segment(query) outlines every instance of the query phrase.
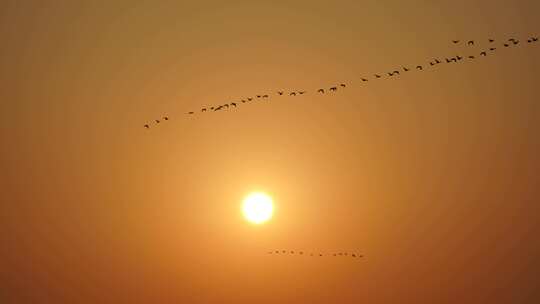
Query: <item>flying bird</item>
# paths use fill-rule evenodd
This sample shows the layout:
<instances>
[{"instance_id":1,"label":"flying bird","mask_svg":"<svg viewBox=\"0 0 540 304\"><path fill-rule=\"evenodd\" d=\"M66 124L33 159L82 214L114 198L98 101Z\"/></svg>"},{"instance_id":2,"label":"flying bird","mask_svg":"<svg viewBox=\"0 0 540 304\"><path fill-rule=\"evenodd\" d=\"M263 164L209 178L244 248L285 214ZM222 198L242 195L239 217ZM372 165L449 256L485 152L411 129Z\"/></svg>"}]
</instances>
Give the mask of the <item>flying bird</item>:
<instances>
[{"instance_id":1,"label":"flying bird","mask_svg":"<svg viewBox=\"0 0 540 304\"><path fill-rule=\"evenodd\" d=\"M323 93L324 94L325 93L324 89L320 88L322 89L318 89L317 92L319 93Z\"/></svg>"},{"instance_id":2,"label":"flying bird","mask_svg":"<svg viewBox=\"0 0 540 304\"><path fill-rule=\"evenodd\" d=\"M484 51L480 53L480 55L485 56L487 56L487 53Z\"/></svg>"},{"instance_id":3,"label":"flying bird","mask_svg":"<svg viewBox=\"0 0 540 304\"><path fill-rule=\"evenodd\" d=\"M284 92L280 91L276 92L280 95L283 95Z\"/></svg>"},{"instance_id":4,"label":"flying bird","mask_svg":"<svg viewBox=\"0 0 540 304\"><path fill-rule=\"evenodd\" d=\"M166 116L164 116L163 119L167 121L170 119Z\"/></svg>"},{"instance_id":5,"label":"flying bird","mask_svg":"<svg viewBox=\"0 0 540 304\"><path fill-rule=\"evenodd\" d=\"M253 100L252 99L251 97L246 99L249 101Z\"/></svg>"},{"instance_id":6,"label":"flying bird","mask_svg":"<svg viewBox=\"0 0 540 304\"><path fill-rule=\"evenodd\" d=\"M299 91L298 93L301 95L306 93L306 91Z\"/></svg>"},{"instance_id":7,"label":"flying bird","mask_svg":"<svg viewBox=\"0 0 540 304\"><path fill-rule=\"evenodd\" d=\"M516 45L520 42L518 40L514 40L513 43L515 45Z\"/></svg>"},{"instance_id":8,"label":"flying bird","mask_svg":"<svg viewBox=\"0 0 540 304\"><path fill-rule=\"evenodd\" d=\"M435 59L435 63L437 64L442 63L437 59Z\"/></svg>"},{"instance_id":9,"label":"flying bird","mask_svg":"<svg viewBox=\"0 0 540 304\"><path fill-rule=\"evenodd\" d=\"M159 124L160 122L161 121L156 119L155 122Z\"/></svg>"},{"instance_id":10,"label":"flying bird","mask_svg":"<svg viewBox=\"0 0 540 304\"><path fill-rule=\"evenodd\" d=\"M436 63L430 62L429 61L430 66L434 66L435 64Z\"/></svg>"},{"instance_id":11,"label":"flying bird","mask_svg":"<svg viewBox=\"0 0 540 304\"><path fill-rule=\"evenodd\" d=\"M352 254L352 257L356 257L356 254Z\"/></svg>"},{"instance_id":12,"label":"flying bird","mask_svg":"<svg viewBox=\"0 0 540 304\"><path fill-rule=\"evenodd\" d=\"M495 48L493 48L493 47L488 50L493 51L497 49Z\"/></svg>"},{"instance_id":13,"label":"flying bird","mask_svg":"<svg viewBox=\"0 0 540 304\"><path fill-rule=\"evenodd\" d=\"M510 45L508 44L505 43L504 45L503 43L504 47L508 47Z\"/></svg>"},{"instance_id":14,"label":"flying bird","mask_svg":"<svg viewBox=\"0 0 540 304\"><path fill-rule=\"evenodd\" d=\"M204 112L208 110L206 108L202 108L201 111L202 112Z\"/></svg>"},{"instance_id":15,"label":"flying bird","mask_svg":"<svg viewBox=\"0 0 540 304\"><path fill-rule=\"evenodd\" d=\"M342 83L342 84L339 85L342 87L346 87L346 85Z\"/></svg>"},{"instance_id":16,"label":"flying bird","mask_svg":"<svg viewBox=\"0 0 540 304\"><path fill-rule=\"evenodd\" d=\"M151 127L147 124L146 124L143 126L147 129L148 129Z\"/></svg>"},{"instance_id":17,"label":"flying bird","mask_svg":"<svg viewBox=\"0 0 540 304\"><path fill-rule=\"evenodd\" d=\"M469 56L468 57L468 58L473 59L476 57L472 55L471 55Z\"/></svg>"},{"instance_id":18,"label":"flying bird","mask_svg":"<svg viewBox=\"0 0 540 304\"><path fill-rule=\"evenodd\" d=\"M260 98L262 96L260 95L256 95L257 98Z\"/></svg>"},{"instance_id":19,"label":"flying bird","mask_svg":"<svg viewBox=\"0 0 540 304\"><path fill-rule=\"evenodd\" d=\"M390 76L393 76L393 73L388 72L387 74Z\"/></svg>"},{"instance_id":20,"label":"flying bird","mask_svg":"<svg viewBox=\"0 0 540 304\"><path fill-rule=\"evenodd\" d=\"M368 80L369 79L362 78L360 79L364 82L367 82Z\"/></svg>"},{"instance_id":21,"label":"flying bird","mask_svg":"<svg viewBox=\"0 0 540 304\"><path fill-rule=\"evenodd\" d=\"M416 68L416 69L421 70L423 70L423 67L420 65L419 64Z\"/></svg>"},{"instance_id":22,"label":"flying bird","mask_svg":"<svg viewBox=\"0 0 540 304\"><path fill-rule=\"evenodd\" d=\"M241 102L244 103L247 101L243 99L242 98Z\"/></svg>"},{"instance_id":23,"label":"flying bird","mask_svg":"<svg viewBox=\"0 0 540 304\"><path fill-rule=\"evenodd\" d=\"M537 42L538 41L538 37L533 37L531 38L533 42Z\"/></svg>"},{"instance_id":24,"label":"flying bird","mask_svg":"<svg viewBox=\"0 0 540 304\"><path fill-rule=\"evenodd\" d=\"M265 98L268 98L269 96L266 94L261 97Z\"/></svg>"},{"instance_id":25,"label":"flying bird","mask_svg":"<svg viewBox=\"0 0 540 304\"><path fill-rule=\"evenodd\" d=\"M507 40L512 42L517 40L514 38L510 38Z\"/></svg>"},{"instance_id":26,"label":"flying bird","mask_svg":"<svg viewBox=\"0 0 540 304\"><path fill-rule=\"evenodd\" d=\"M381 76L376 74L373 75L377 78L381 78Z\"/></svg>"},{"instance_id":27,"label":"flying bird","mask_svg":"<svg viewBox=\"0 0 540 304\"><path fill-rule=\"evenodd\" d=\"M411 69L404 67L403 67L403 69L406 73L407 72Z\"/></svg>"},{"instance_id":28,"label":"flying bird","mask_svg":"<svg viewBox=\"0 0 540 304\"><path fill-rule=\"evenodd\" d=\"M238 105L234 102L233 101L230 105L234 106L235 107Z\"/></svg>"},{"instance_id":29,"label":"flying bird","mask_svg":"<svg viewBox=\"0 0 540 304\"><path fill-rule=\"evenodd\" d=\"M332 87L328 90L333 91L337 91L337 87Z\"/></svg>"},{"instance_id":30,"label":"flying bird","mask_svg":"<svg viewBox=\"0 0 540 304\"><path fill-rule=\"evenodd\" d=\"M228 108L229 108L229 104L224 104L223 106L227 107Z\"/></svg>"},{"instance_id":31,"label":"flying bird","mask_svg":"<svg viewBox=\"0 0 540 304\"><path fill-rule=\"evenodd\" d=\"M190 115L195 114L193 113L195 112L191 111L187 113Z\"/></svg>"},{"instance_id":32,"label":"flying bird","mask_svg":"<svg viewBox=\"0 0 540 304\"><path fill-rule=\"evenodd\" d=\"M467 45L474 45L474 42L475 41L471 40L467 42Z\"/></svg>"},{"instance_id":33,"label":"flying bird","mask_svg":"<svg viewBox=\"0 0 540 304\"><path fill-rule=\"evenodd\" d=\"M451 61L455 61L453 62L457 63L457 58L452 58Z\"/></svg>"},{"instance_id":34,"label":"flying bird","mask_svg":"<svg viewBox=\"0 0 540 304\"><path fill-rule=\"evenodd\" d=\"M292 96L296 96L296 92L292 92L288 95Z\"/></svg>"},{"instance_id":35,"label":"flying bird","mask_svg":"<svg viewBox=\"0 0 540 304\"><path fill-rule=\"evenodd\" d=\"M397 71L392 72L395 74L401 75L400 74L400 72L396 70Z\"/></svg>"},{"instance_id":36,"label":"flying bird","mask_svg":"<svg viewBox=\"0 0 540 304\"><path fill-rule=\"evenodd\" d=\"M490 39L488 40L490 43L494 42L494 39Z\"/></svg>"},{"instance_id":37,"label":"flying bird","mask_svg":"<svg viewBox=\"0 0 540 304\"><path fill-rule=\"evenodd\" d=\"M457 57L456 55L457 60L461 60L464 58L458 55Z\"/></svg>"},{"instance_id":38,"label":"flying bird","mask_svg":"<svg viewBox=\"0 0 540 304\"><path fill-rule=\"evenodd\" d=\"M459 43L460 40L453 40L452 42L455 44Z\"/></svg>"},{"instance_id":39,"label":"flying bird","mask_svg":"<svg viewBox=\"0 0 540 304\"><path fill-rule=\"evenodd\" d=\"M445 59L447 63L451 63L451 60L447 58L445 58Z\"/></svg>"}]
</instances>

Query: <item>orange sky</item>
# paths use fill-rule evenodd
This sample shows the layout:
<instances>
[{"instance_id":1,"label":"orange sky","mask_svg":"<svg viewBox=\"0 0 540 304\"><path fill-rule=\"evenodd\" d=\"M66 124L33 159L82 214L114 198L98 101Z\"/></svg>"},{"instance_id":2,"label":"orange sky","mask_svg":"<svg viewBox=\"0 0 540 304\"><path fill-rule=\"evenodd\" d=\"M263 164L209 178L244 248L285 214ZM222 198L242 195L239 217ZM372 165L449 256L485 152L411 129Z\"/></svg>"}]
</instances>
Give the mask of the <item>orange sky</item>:
<instances>
[{"instance_id":1,"label":"orange sky","mask_svg":"<svg viewBox=\"0 0 540 304\"><path fill-rule=\"evenodd\" d=\"M540 110L538 94L540 44L497 50L496 55L469 62L439 67L363 85L360 79L408 65L427 64L427 60L469 52L466 47L452 44L451 39L502 40L514 36L522 40L540 33L540 2L531 0L425 1L192 1L6 1L0 10L0 246L0 303L532 303L540 301L537 277L540 272L540 206ZM241 198L253 190L265 190L274 197L277 213L269 223L259 226L248 225L240 215ZM274 91L308 90L306 96L271 98L267 103L246 104L233 111L186 117L185 112ZM266 255L272 249L362 252L364 260ZM332 95L313 92L342 82L349 86ZM142 125L166 114L172 119L146 131Z\"/></svg>"}]
</instances>

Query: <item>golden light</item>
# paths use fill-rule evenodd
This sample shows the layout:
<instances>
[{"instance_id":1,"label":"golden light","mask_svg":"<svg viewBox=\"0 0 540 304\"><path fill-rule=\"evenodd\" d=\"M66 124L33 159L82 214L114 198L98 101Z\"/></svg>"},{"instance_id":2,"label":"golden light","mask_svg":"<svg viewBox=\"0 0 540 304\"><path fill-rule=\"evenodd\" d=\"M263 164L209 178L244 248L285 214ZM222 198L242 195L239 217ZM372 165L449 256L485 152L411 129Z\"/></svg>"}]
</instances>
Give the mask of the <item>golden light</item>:
<instances>
[{"instance_id":1,"label":"golden light","mask_svg":"<svg viewBox=\"0 0 540 304\"><path fill-rule=\"evenodd\" d=\"M260 224L265 222L271 218L273 214L273 202L272 198L268 195L264 193L260 192L255 192L250 194L243 200L242 211L245 218L250 222L256 224Z\"/></svg>"}]
</instances>

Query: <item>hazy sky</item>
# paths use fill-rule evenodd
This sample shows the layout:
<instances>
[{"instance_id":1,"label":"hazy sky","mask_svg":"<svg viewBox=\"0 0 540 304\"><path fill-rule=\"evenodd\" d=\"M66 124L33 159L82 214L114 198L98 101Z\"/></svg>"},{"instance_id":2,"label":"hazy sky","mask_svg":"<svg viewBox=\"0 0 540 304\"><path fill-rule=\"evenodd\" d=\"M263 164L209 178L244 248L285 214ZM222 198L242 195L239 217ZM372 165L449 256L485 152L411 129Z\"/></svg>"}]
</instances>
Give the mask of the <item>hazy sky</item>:
<instances>
[{"instance_id":1,"label":"hazy sky","mask_svg":"<svg viewBox=\"0 0 540 304\"><path fill-rule=\"evenodd\" d=\"M2 1L0 12L0 303L539 303L540 243L540 101L538 97L540 45L524 44L527 37L540 34L540 1L467 0L267 1ZM498 45L509 37L521 38L522 44L478 60L440 67L365 84L359 78L458 54L478 53L492 37ZM252 226L240 214L241 199L252 190L263 190L274 196L276 214L268 224ZM262 93L273 94L268 102L244 105L233 111L187 117L184 113ZM363 260L266 255L273 248L319 252L356 251L366 255ZM332 95L313 92L342 82L349 86ZM274 91L308 90L304 96L276 98ZM145 131L142 125L167 114L171 120ZM452 39L484 41L473 48L451 44Z\"/></svg>"}]
</instances>

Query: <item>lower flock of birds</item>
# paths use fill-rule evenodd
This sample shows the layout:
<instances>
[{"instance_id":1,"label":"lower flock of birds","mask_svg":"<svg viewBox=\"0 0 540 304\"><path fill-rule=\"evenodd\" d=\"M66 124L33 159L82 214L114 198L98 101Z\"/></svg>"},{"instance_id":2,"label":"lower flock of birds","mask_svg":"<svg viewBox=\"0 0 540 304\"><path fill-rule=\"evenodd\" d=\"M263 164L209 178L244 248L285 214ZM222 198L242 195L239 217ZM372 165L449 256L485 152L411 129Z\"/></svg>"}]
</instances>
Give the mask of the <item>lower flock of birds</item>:
<instances>
[{"instance_id":1,"label":"lower flock of birds","mask_svg":"<svg viewBox=\"0 0 540 304\"><path fill-rule=\"evenodd\" d=\"M493 54L498 50L494 39L487 39L489 47L476 53L465 55L456 55L452 57L440 58L434 58L426 64L411 66L403 66L384 73L378 73L374 74L370 77L365 76L360 78L360 83L365 83L374 80L383 78L398 77L404 74L415 70L420 71L442 64L458 63L473 60ZM203 107L196 112L191 110L185 114L190 116L198 114L222 111L236 108L241 105L257 101L265 101L270 98L270 94L259 94L257 95L218 105ZM538 42L538 36L528 37L523 43L519 40L515 38L510 38L502 42L498 47L508 48L515 47L521 44L534 44ZM323 88L318 88L316 91L317 94L333 93L348 86L345 82L340 84ZM275 96L288 96L292 97L306 94L307 91L302 90L287 92L281 90L274 93ZM169 116L164 116L150 123L143 124L145 129L150 129L152 125L156 125L169 120ZM474 46L476 41L470 40L466 42L466 46ZM452 40L452 44L461 44L461 40Z\"/></svg>"},{"instance_id":2,"label":"lower flock of birds","mask_svg":"<svg viewBox=\"0 0 540 304\"><path fill-rule=\"evenodd\" d=\"M339 257L362 258L365 256L360 254L355 253L341 252L329 254L317 253L301 251L289 250L275 250L273 251L268 251L267 254L284 255L298 255L316 257L325 257L323 256Z\"/></svg>"}]
</instances>

